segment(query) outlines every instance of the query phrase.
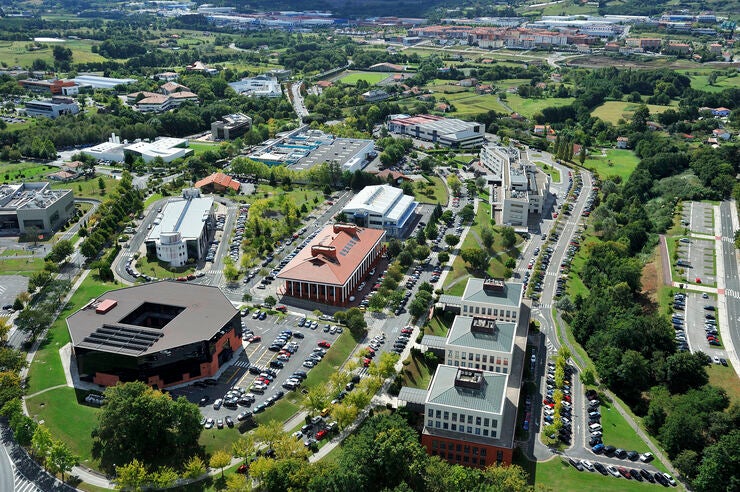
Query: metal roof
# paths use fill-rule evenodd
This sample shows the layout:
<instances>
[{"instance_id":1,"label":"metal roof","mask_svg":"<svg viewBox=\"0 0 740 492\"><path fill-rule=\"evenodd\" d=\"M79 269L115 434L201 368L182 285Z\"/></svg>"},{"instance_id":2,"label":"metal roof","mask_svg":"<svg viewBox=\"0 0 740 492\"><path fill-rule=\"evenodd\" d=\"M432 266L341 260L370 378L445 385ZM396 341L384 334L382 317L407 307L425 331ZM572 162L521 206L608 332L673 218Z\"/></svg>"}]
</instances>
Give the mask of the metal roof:
<instances>
[{"instance_id":1,"label":"metal roof","mask_svg":"<svg viewBox=\"0 0 740 492\"><path fill-rule=\"evenodd\" d=\"M453 324L448 334L447 343L452 345L511 353L513 349L516 327L515 323L498 322L491 319L490 323L495 325L491 333L479 332L472 329L474 317L458 315L454 319Z\"/></svg>"},{"instance_id":2,"label":"metal roof","mask_svg":"<svg viewBox=\"0 0 740 492\"><path fill-rule=\"evenodd\" d=\"M501 304L513 307L519 307L521 300L521 295L523 288L523 284L515 282L506 282L502 291L497 291L484 289L484 279L474 278L469 278L464 292L462 297L462 301L468 301L472 302Z\"/></svg>"},{"instance_id":3,"label":"metal roof","mask_svg":"<svg viewBox=\"0 0 740 492\"><path fill-rule=\"evenodd\" d=\"M409 403L421 404L422 405L425 403L427 395L427 390L415 388L406 387L402 387L397 398L402 401Z\"/></svg>"},{"instance_id":4,"label":"metal roof","mask_svg":"<svg viewBox=\"0 0 740 492\"><path fill-rule=\"evenodd\" d=\"M481 390L454 385L459 367L444 365L439 365L429 388L427 403L473 410L502 415L508 375L488 372L481 373L484 380Z\"/></svg>"}]
</instances>

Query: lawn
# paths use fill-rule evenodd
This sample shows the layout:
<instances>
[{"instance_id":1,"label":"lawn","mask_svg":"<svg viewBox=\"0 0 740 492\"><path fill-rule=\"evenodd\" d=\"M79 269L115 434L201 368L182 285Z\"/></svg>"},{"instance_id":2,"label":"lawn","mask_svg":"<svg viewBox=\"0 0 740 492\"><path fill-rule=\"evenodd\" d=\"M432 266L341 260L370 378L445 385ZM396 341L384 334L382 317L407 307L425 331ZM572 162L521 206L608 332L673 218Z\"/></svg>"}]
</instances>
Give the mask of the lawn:
<instances>
[{"instance_id":1,"label":"lawn","mask_svg":"<svg viewBox=\"0 0 740 492\"><path fill-rule=\"evenodd\" d=\"M27 47L33 43L26 41L5 41L0 43L0 58L10 65L30 66L35 59L42 59L52 64L54 60L52 50L55 45L61 45L72 50L72 59L73 63L79 63L102 62L107 61L104 57L98 54L92 52L91 48L96 42L89 40L69 40L63 43L41 43L46 45L46 48L35 50L28 50Z\"/></svg>"},{"instance_id":2,"label":"lawn","mask_svg":"<svg viewBox=\"0 0 740 492\"><path fill-rule=\"evenodd\" d=\"M112 283L103 283L94 279L89 275L82 283L60 315L50 328L46 338L42 343L29 368L29 383L28 394L32 394L46 388L67 383L66 382L59 354L59 349L70 341L69 333L66 326L65 318L74 312L92 299L118 286Z\"/></svg>"},{"instance_id":3,"label":"lawn","mask_svg":"<svg viewBox=\"0 0 740 492\"><path fill-rule=\"evenodd\" d=\"M740 404L740 380L731 366L726 367L714 364L706 369L709 376L709 384L723 388L727 393L732 403Z\"/></svg>"},{"instance_id":4,"label":"lawn","mask_svg":"<svg viewBox=\"0 0 740 492\"><path fill-rule=\"evenodd\" d=\"M564 464L560 458L556 457L548 461L536 463L534 478L535 485L540 485L545 488L551 488L553 484L557 484L556 490L565 492L591 490L607 490L611 492L629 492L639 490L656 490L656 485L644 481L640 482L609 476L604 476L597 472L578 471L570 465Z\"/></svg>"},{"instance_id":5,"label":"lawn","mask_svg":"<svg viewBox=\"0 0 740 492\"><path fill-rule=\"evenodd\" d=\"M552 181L556 183L561 183L561 176L560 172L556 167L552 166L540 161L534 163L547 174L551 177Z\"/></svg>"},{"instance_id":6,"label":"lawn","mask_svg":"<svg viewBox=\"0 0 740 492\"><path fill-rule=\"evenodd\" d=\"M434 315L424 326L424 335L446 336L454 320L454 315L448 312L444 312L440 315Z\"/></svg>"},{"instance_id":7,"label":"lawn","mask_svg":"<svg viewBox=\"0 0 740 492\"><path fill-rule=\"evenodd\" d=\"M531 118L535 114L542 111L544 108L566 106L575 101L575 98L556 98L552 97L542 98L523 98L517 94L506 94L506 98L505 102L516 112L526 117Z\"/></svg>"},{"instance_id":8,"label":"lawn","mask_svg":"<svg viewBox=\"0 0 740 492\"><path fill-rule=\"evenodd\" d=\"M627 450L634 450L642 453L649 450L646 445L630 426L625 419L613 406L613 404L602 395L600 408L601 416L601 424L603 428L604 442L610 445Z\"/></svg>"},{"instance_id":9,"label":"lawn","mask_svg":"<svg viewBox=\"0 0 740 492\"><path fill-rule=\"evenodd\" d=\"M403 386L421 389L427 389L434 369L428 365L423 355L415 356L412 353L409 357L410 363L409 365L404 365L403 374Z\"/></svg>"},{"instance_id":10,"label":"lawn","mask_svg":"<svg viewBox=\"0 0 740 492\"><path fill-rule=\"evenodd\" d=\"M365 80L369 85L374 85L395 74L392 73L382 72L373 72L351 71L339 79L342 83L350 85L356 85L359 80Z\"/></svg>"},{"instance_id":11,"label":"lawn","mask_svg":"<svg viewBox=\"0 0 740 492\"><path fill-rule=\"evenodd\" d=\"M174 278L193 273L195 270L195 265L176 268L169 266L167 262L147 258L147 256L141 256L136 262L136 268L139 273L147 274L160 279Z\"/></svg>"},{"instance_id":12,"label":"lawn","mask_svg":"<svg viewBox=\"0 0 740 492\"><path fill-rule=\"evenodd\" d=\"M497 95L479 95L469 89L468 91L451 94L438 95L438 98L442 97L446 98L448 102L454 106L454 110L452 114L455 116L473 116L491 111L507 113L508 111L500 102Z\"/></svg>"},{"instance_id":13,"label":"lawn","mask_svg":"<svg viewBox=\"0 0 740 492\"><path fill-rule=\"evenodd\" d=\"M192 149L197 157L199 155L206 151L210 150L217 151L221 144L212 143L198 142L194 142L192 141L188 143L188 147Z\"/></svg>"},{"instance_id":14,"label":"lawn","mask_svg":"<svg viewBox=\"0 0 740 492\"><path fill-rule=\"evenodd\" d=\"M634 170L639 162L639 158L630 150L622 149L605 149L605 155L592 154L588 156L584 164L586 168L597 173L602 180L610 176L620 176L624 182Z\"/></svg>"},{"instance_id":15,"label":"lawn","mask_svg":"<svg viewBox=\"0 0 740 492\"><path fill-rule=\"evenodd\" d=\"M0 259L0 275L5 275L14 274L18 275L29 276L34 273L43 270L44 266L44 259L39 257L33 258L14 258L3 255Z\"/></svg>"},{"instance_id":16,"label":"lawn","mask_svg":"<svg viewBox=\"0 0 740 492\"><path fill-rule=\"evenodd\" d=\"M103 200L110 192L114 191L117 186L117 180L111 176L105 175L101 175L90 179L82 180L78 180L66 183L52 183L51 189L72 189L76 198L93 198ZM99 184L99 178L102 178L105 184L105 190L101 191Z\"/></svg>"},{"instance_id":17,"label":"lawn","mask_svg":"<svg viewBox=\"0 0 740 492\"><path fill-rule=\"evenodd\" d=\"M435 204L439 203L444 206L446 206L448 202L448 195L447 188L441 178L436 176L428 176L424 175L425 181L418 181L414 183L414 197L421 203Z\"/></svg>"},{"instance_id":18,"label":"lawn","mask_svg":"<svg viewBox=\"0 0 740 492\"><path fill-rule=\"evenodd\" d=\"M268 198L272 199L271 207L278 211L282 199L291 202L299 209L305 204L309 212L324 200L324 196L322 192L318 190L294 186L287 191L282 187L263 184L259 184L255 193L248 196L241 196L233 197L234 200L247 203L252 203L259 199Z\"/></svg>"},{"instance_id":19,"label":"lawn","mask_svg":"<svg viewBox=\"0 0 740 492\"><path fill-rule=\"evenodd\" d=\"M3 183L14 183L24 181L44 181L46 175L59 170L59 168L42 164L23 162L25 163L0 163L0 177Z\"/></svg>"},{"instance_id":20,"label":"lawn","mask_svg":"<svg viewBox=\"0 0 740 492\"><path fill-rule=\"evenodd\" d=\"M26 400L27 405L30 416L37 421L43 421L50 430L54 438L59 439L66 443L74 453L80 456L82 464L95 468L96 464L92 460L91 454L92 448L92 441L91 432L96 425L99 410L93 407L78 404L75 388L64 387L49 391Z\"/></svg>"},{"instance_id":21,"label":"lawn","mask_svg":"<svg viewBox=\"0 0 740 492\"><path fill-rule=\"evenodd\" d=\"M691 75L691 87L698 90L710 92L720 92L728 88L740 88L740 76L739 78L735 72L730 76L718 75L716 80L713 85L710 85L708 80L709 78L708 74L704 75Z\"/></svg>"},{"instance_id":22,"label":"lawn","mask_svg":"<svg viewBox=\"0 0 740 492\"><path fill-rule=\"evenodd\" d=\"M145 200L144 205L144 209L145 209L158 200L162 199L163 197L164 196L159 193L154 193L151 195Z\"/></svg>"},{"instance_id":23,"label":"lawn","mask_svg":"<svg viewBox=\"0 0 740 492\"><path fill-rule=\"evenodd\" d=\"M592 111L592 116L597 117L607 122L617 125L620 119L629 120L634 112L642 104L622 101L607 101ZM662 113L672 106L667 106L647 104L650 114Z\"/></svg>"}]
</instances>

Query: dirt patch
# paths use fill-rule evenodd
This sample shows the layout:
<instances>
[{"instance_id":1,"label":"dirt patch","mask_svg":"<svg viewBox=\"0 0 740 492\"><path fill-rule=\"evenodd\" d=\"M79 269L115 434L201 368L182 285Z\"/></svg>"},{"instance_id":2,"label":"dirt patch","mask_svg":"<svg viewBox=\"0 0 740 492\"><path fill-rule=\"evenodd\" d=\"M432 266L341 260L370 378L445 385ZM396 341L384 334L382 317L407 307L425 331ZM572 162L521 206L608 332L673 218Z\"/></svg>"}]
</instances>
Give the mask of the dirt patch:
<instances>
[{"instance_id":1,"label":"dirt patch","mask_svg":"<svg viewBox=\"0 0 740 492\"><path fill-rule=\"evenodd\" d=\"M659 274L658 258L655 258L645 265L642 271L642 294L647 297L653 302L658 302L657 292L661 282L660 281L661 276Z\"/></svg>"}]
</instances>

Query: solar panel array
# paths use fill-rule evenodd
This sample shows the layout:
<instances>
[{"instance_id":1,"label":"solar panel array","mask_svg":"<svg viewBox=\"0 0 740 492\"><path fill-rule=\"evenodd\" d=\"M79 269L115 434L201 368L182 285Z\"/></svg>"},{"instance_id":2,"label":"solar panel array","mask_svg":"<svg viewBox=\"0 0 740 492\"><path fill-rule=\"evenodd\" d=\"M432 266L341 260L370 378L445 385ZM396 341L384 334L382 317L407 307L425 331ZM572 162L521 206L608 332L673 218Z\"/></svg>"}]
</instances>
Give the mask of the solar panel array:
<instances>
[{"instance_id":1,"label":"solar panel array","mask_svg":"<svg viewBox=\"0 0 740 492\"><path fill-rule=\"evenodd\" d=\"M358 241L354 239L350 239L348 242L339 253L339 255L344 256L346 256L350 251L354 245L358 243Z\"/></svg>"},{"instance_id":2,"label":"solar panel array","mask_svg":"<svg viewBox=\"0 0 740 492\"><path fill-rule=\"evenodd\" d=\"M117 351L133 354L139 354L144 352L165 335L159 330L151 330L137 327L105 324L94 332L87 336L79 346L84 347L98 349L103 347L116 349Z\"/></svg>"}]
</instances>

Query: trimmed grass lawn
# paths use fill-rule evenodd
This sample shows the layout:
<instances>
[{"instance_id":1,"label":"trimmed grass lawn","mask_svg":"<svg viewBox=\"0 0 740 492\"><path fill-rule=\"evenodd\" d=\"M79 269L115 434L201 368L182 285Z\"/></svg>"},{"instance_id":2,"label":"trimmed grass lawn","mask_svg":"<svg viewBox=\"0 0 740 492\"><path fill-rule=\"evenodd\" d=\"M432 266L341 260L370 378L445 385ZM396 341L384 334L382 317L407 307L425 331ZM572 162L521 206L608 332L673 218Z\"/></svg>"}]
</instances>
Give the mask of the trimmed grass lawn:
<instances>
[{"instance_id":1,"label":"trimmed grass lawn","mask_svg":"<svg viewBox=\"0 0 740 492\"><path fill-rule=\"evenodd\" d=\"M547 174L551 177L552 181L556 183L561 183L561 176L560 171L556 168L545 163L540 161L534 163Z\"/></svg>"},{"instance_id":2,"label":"trimmed grass lawn","mask_svg":"<svg viewBox=\"0 0 740 492\"><path fill-rule=\"evenodd\" d=\"M691 83L691 87L698 90L710 92L720 92L728 88L740 88L740 78L735 74L730 77L722 75L719 75L713 85L709 85L708 78L709 78L708 74L704 75L690 75Z\"/></svg>"},{"instance_id":3,"label":"trimmed grass lawn","mask_svg":"<svg viewBox=\"0 0 740 492\"><path fill-rule=\"evenodd\" d=\"M0 163L0 179L2 183L14 183L24 181L32 181L45 180L45 176L51 173L59 170L59 168L36 163L25 162L23 163Z\"/></svg>"},{"instance_id":4,"label":"trimmed grass lawn","mask_svg":"<svg viewBox=\"0 0 740 492\"><path fill-rule=\"evenodd\" d=\"M732 403L736 403L740 404L740 380L731 366L726 367L719 365L713 364L706 369L709 376L709 384L723 388L727 393Z\"/></svg>"},{"instance_id":5,"label":"trimmed grass lawn","mask_svg":"<svg viewBox=\"0 0 740 492\"><path fill-rule=\"evenodd\" d=\"M151 195L145 200L144 205L144 209L145 209L150 205L158 200L162 199L163 197L164 196L159 193L154 193Z\"/></svg>"},{"instance_id":6,"label":"trimmed grass lawn","mask_svg":"<svg viewBox=\"0 0 740 492\"><path fill-rule=\"evenodd\" d=\"M29 276L34 273L43 270L44 266L44 262L43 258L14 258L3 255L0 259L0 275L5 275L14 274L18 275Z\"/></svg>"},{"instance_id":7,"label":"trimmed grass lawn","mask_svg":"<svg viewBox=\"0 0 740 492\"><path fill-rule=\"evenodd\" d=\"M639 158L630 150L622 149L607 149L605 157L601 155L589 155L584 163L584 167L597 173L602 180L610 176L617 176L621 177L623 181L626 181L634 170L639 162Z\"/></svg>"},{"instance_id":8,"label":"trimmed grass lawn","mask_svg":"<svg viewBox=\"0 0 740 492\"><path fill-rule=\"evenodd\" d=\"M72 189L76 198L93 198L103 200L110 192L114 191L117 186L117 180L110 176L106 175L102 175L86 180L78 180L66 183L52 183L51 189ZM99 185L99 180L100 176L105 181L105 192L101 192Z\"/></svg>"},{"instance_id":9,"label":"trimmed grass lawn","mask_svg":"<svg viewBox=\"0 0 740 492\"><path fill-rule=\"evenodd\" d=\"M446 336L454 320L454 315L448 312L445 312L440 315L436 315L427 322L424 326L424 335Z\"/></svg>"},{"instance_id":10,"label":"trimmed grass lawn","mask_svg":"<svg viewBox=\"0 0 740 492\"><path fill-rule=\"evenodd\" d=\"M601 416L601 424L603 428L604 438L604 443L627 450L634 450L642 453L649 450L641 438L637 435L618 411L614 409L612 403L607 400L602 395L600 408Z\"/></svg>"},{"instance_id":11,"label":"trimmed grass lawn","mask_svg":"<svg viewBox=\"0 0 740 492\"><path fill-rule=\"evenodd\" d=\"M544 98L523 98L517 94L507 94L505 102L515 111L526 117L530 118L536 113L541 112L544 108L566 106L575 101L575 98L556 98L552 97Z\"/></svg>"},{"instance_id":12,"label":"trimmed grass lawn","mask_svg":"<svg viewBox=\"0 0 740 492\"><path fill-rule=\"evenodd\" d=\"M356 85L359 80L365 80L369 85L374 85L395 74L387 72L367 72L357 71L359 72L350 71L348 74L339 79L342 83L350 85Z\"/></svg>"},{"instance_id":13,"label":"trimmed grass lawn","mask_svg":"<svg viewBox=\"0 0 740 492\"><path fill-rule=\"evenodd\" d=\"M69 40L63 43L40 43L46 45L46 48L31 51L25 48L33 42L25 41L5 41L0 44L0 58L10 65L30 66L35 59L42 59L52 64L54 60L52 51L55 45L59 45L72 50L72 58L74 63L105 62L106 58L91 51L92 45L99 43L88 40Z\"/></svg>"},{"instance_id":14,"label":"trimmed grass lawn","mask_svg":"<svg viewBox=\"0 0 740 492\"><path fill-rule=\"evenodd\" d=\"M280 204L284 200L291 202L299 209L305 204L309 212L324 201L324 194L319 190L294 186L293 188L287 191L282 187L263 184L259 184L255 193L248 196L242 196L232 197L233 200L246 203L252 203L259 199L269 198L272 199L272 207L278 209Z\"/></svg>"},{"instance_id":15,"label":"trimmed grass lawn","mask_svg":"<svg viewBox=\"0 0 740 492\"><path fill-rule=\"evenodd\" d=\"M49 330L46 338L42 343L33 360L29 369L29 383L28 394L33 394L43 389L67 383L66 382L59 354L59 349L70 341L69 333L66 326L65 318L74 312L92 299L97 297L106 292L121 286L116 284L99 282L89 275L82 283L60 315Z\"/></svg>"},{"instance_id":16,"label":"trimmed grass lawn","mask_svg":"<svg viewBox=\"0 0 740 492\"><path fill-rule=\"evenodd\" d=\"M422 203L435 204L439 203L444 206L448 203L448 195L446 186L440 177L434 176L425 176L425 181L418 181L414 183L414 195L417 201Z\"/></svg>"},{"instance_id":17,"label":"trimmed grass lawn","mask_svg":"<svg viewBox=\"0 0 740 492\"><path fill-rule=\"evenodd\" d=\"M607 101L592 111L591 115L599 118L607 122L617 125L620 119L629 120L634 112L642 104L622 101ZM672 106L668 106L647 104L650 114L662 113Z\"/></svg>"},{"instance_id":18,"label":"trimmed grass lawn","mask_svg":"<svg viewBox=\"0 0 740 492\"><path fill-rule=\"evenodd\" d=\"M138 272L152 276L160 279L175 278L183 275L192 274L195 270L195 265L177 268L169 267L167 262L160 261L155 259L151 260L145 256L141 256L136 262L136 268Z\"/></svg>"},{"instance_id":19,"label":"trimmed grass lawn","mask_svg":"<svg viewBox=\"0 0 740 492\"><path fill-rule=\"evenodd\" d=\"M438 97L444 97L456 108L452 115L457 116L473 116L491 111L503 112L506 113L507 109L500 103L496 95L478 95L472 90L468 90L452 94L439 94Z\"/></svg>"},{"instance_id":20,"label":"trimmed grass lawn","mask_svg":"<svg viewBox=\"0 0 740 492\"><path fill-rule=\"evenodd\" d=\"M403 386L405 386L422 389L427 389L432 376L433 370L426 362L423 356L414 357L413 354L409 356L410 364L405 366L403 370Z\"/></svg>"},{"instance_id":21,"label":"trimmed grass lawn","mask_svg":"<svg viewBox=\"0 0 740 492\"><path fill-rule=\"evenodd\" d=\"M534 475L534 485L541 485L546 488L550 488L557 483L556 490L563 491L606 490L610 492L629 492L639 490L656 490L656 485L644 481L640 482L602 475L598 472L578 471L568 464L564 464L560 458L556 457L548 461L536 463Z\"/></svg>"},{"instance_id":22,"label":"trimmed grass lawn","mask_svg":"<svg viewBox=\"0 0 740 492\"><path fill-rule=\"evenodd\" d=\"M221 144L214 143L196 142L189 142L188 146L193 149L195 155L199 155L209 150L217 150Z\"/></svg>"},{"instance_id":23,"label":"trimmed grass lawn","mask_svg":"<svg viewBox=\"0 0 740 492\"><path fill-rule=\"evenodd\" d=\"M81 463L94 468L96 465L91 458L92 443L91 432L97 424L97 417L99 409L78 403L76 393L73 388L64 387L49 391L26 400L30 416L36 420L44 422L54 438L59 439L66 443L74 453L81 457Z\"/></svg>"}]
</instances>

